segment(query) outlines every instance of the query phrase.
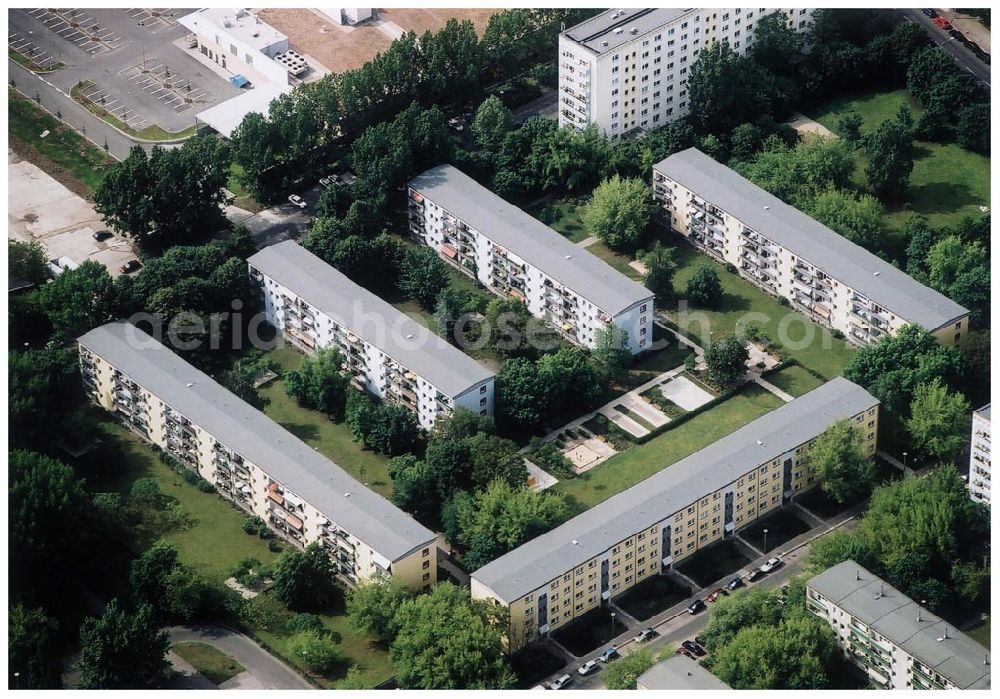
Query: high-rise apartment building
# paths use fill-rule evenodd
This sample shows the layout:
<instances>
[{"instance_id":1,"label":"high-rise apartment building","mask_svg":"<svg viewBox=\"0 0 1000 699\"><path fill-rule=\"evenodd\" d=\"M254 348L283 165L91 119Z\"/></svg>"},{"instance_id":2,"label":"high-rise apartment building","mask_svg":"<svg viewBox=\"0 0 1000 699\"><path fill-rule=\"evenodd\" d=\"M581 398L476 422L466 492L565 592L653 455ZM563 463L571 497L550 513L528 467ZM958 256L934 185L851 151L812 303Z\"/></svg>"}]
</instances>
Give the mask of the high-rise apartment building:
<instances>
[{"instance_id":1,"label":"high-rise apartment building","mask_svg":"<svg viewBox=\"0 0 1000 699\"><path fill-rule=\"evenodd\" d=\"M135 326L115 321L88 332L78 339L83 388L88 398L117 417L126 426L214 484L218 492L249 514L258 516L283 539L299 549L315 541L325 548L336 565L338 577L351 585L381 575L391 575L420 590L436 581L436 535L259 411L250 406Z\"/></svg>"},{"instance_id":2,"label":"high-rise apartment building","mask_svg":"<svg viewBox=\"0 0 1000 699\"><path fill-rule=\"evenodd\" d=\"M651 130L686 115L689 110L687 84L691 69L701 51L716 41L727 42L740 56L752 50L755 26L761 18L773 12L783 13L790 27L802 33L807 29L814 9L714 8L647 8L643 9L611 9L572 27L559 35L559 125L582 129L593 122L609 137L614 138L642 130Z\"/></svg>"},{"instance_id":3,"label":"high-rise apartment building","mask_svg":"<svg viewBox=\"0 0 1000 699\"><path fill-rule=\"evenodd\" d=\"M969 311L773 195L693 147L653 165L653 188L662 221L710 257L734 266L740 275L770 294L787 299L793 307L822 325L841 331L854 344L868 344L911 323L926 329L944 344L956 344L969 326Z\"/></svg>"},{"instance_id":4,"label":"high-rise apartment building","mask_svg":"<svg viewBox=\"0 0 1000 699\"><path fill-rule=\"evenodd\" d=\"M421 426L430 430L438 416L450 414L458 406L483 415L493 415L494 373L413 319L362 287L294 241L287 241L265 248L248 259L251 277L262 290L266 319L290 341L305 351L334 347L341 351L356 386L384 400L405 406L416 412Z\"/></svg>"},{"instance_id":5,"label":"high-rise apartment building","mask_svg":"<svg viewBox=\"0 0 1000 699\"><path fill-rule=\"evenodd\" d=\"M425 172L409 182L409 212L411 237L437 251L443 258L499 296L513 298L525 304L530 314L547 321L570 341L591 349L596 347L601 331L613 324L627 334L629 349L634 355L652 346L653 293L515 206L514 207L451 165L441 165Z\"/></svg>"},{"instance_id":6,"label":"high-rise apartment building","mask_svg":"<svg viewBox=\"0 0 1000 699\"><path fill-rule=\"evenodd\" d=\"M830 625L848 659L864 671L873 682L884 689L990 689L990 653L987 649L853 561L849 559L812 578L807 584L806 601L807 609Z\"/></svg>"},{"instance_id":7,"label":"high-rise apartment building","mask_svg":"<svg viewBox=\"0 0 1000 699\"><path fill-rule=\"evenodd\" d=\"M987 505L991 505L991 435L990 404L973 412L969 478L969 489L972 498Z\"/></svg>"},{"instance_id":8,"label":"high-rise apartment building","mask_svg":"<svg viewBox=\"0 0 1000 699\"><path fill-rule=\"evenodd\" d=\"M867 456L875 457L879 401L862 388L840 377L778 408L544 534L506 554L472 573L471 588L473 598L491 600L510 609L509 647L514 650L542 637L704 548L729 537L819 484L816 475L808 465L807 451L814 440L837 421L847 420L859 430Z\"/></svg>"}]
</instances>

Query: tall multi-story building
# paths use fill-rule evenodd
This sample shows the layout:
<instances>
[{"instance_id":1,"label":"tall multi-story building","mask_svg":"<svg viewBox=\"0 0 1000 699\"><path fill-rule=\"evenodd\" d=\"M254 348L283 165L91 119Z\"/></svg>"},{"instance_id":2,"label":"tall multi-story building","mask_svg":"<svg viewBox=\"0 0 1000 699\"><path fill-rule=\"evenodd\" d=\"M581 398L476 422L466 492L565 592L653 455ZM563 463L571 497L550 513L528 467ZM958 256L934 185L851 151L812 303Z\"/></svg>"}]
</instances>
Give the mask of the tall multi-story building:
<instances>
[{"instance_id":1,"label":"tall multi-story building","mask_svg":"<svg viewBox=\"0 0 1000 699\"><path fill-rule=\"evenodd\" d=\"M735 532L789 502L817 484L817 477L808 464L807 451L814 440L835 422L846 419L860 431L867 455L875 457L879 401L861 387L839 377L750 423L481 568L472 573L471 588L473 598L491 600L510 609L509 647L517 649L560 627L711 544L732 536Z\"/></svg>"},{"instance_id":2,"label":"tall multi-story building","mask_svg":"<svg viewBox=\"0 0 1000 699\"><path fill-rule=\"evenodd\" d=\"M990 404L973 412L969 478L969 490L972 498L987 505L991 505L991 437Z\"/></svg>"},{"instance_id":3,"label":"tall multi-story building","mask_svg":"<svg viewBox=\"0 0 1000 699\"><path fill-rule=\"evenodd\" d=\"M944 344L956 344L969 325L969 311L938 292L919 283L913 278L692 147L667 158L653 167L653 187L662 220L708 256L734 266L742 276L768 293L787 299L798 310L819 323L840 331L854 344L868 344L911 323L923 327Z\"/></svg>"},{"instance_id":4,"label":"tall multi-story building","mask_svg":"<svg viewBox=\"0 0 1000 699\"><path fill-rule=\"evenodd\" d=\"M812 578L807 584L806 605L811 612L830 625L848 659L860 668L879 686L885 689L988 689L990 685L990 653L987 649L853 561L849 559Z\"/></svg>"},{"instance_id":5,"label":"tall multi-story building","mask_svg":"<svg viewBox=\"0 0 1000 699\"><path fill-rule=\"evenodd\" d=\"M814 9L714 8L647 8L607 10L561 33L559 37L559 125L583 129L593 122L610 138L656 128L686 115L689 111L687 85L690 72L700 52L716 41L726 42L741 56L752 49L755 25L763 17L774 12L783 13L790 27L802 33L807 29Z\"/></svg>"},{"instance_id":6,"label":"tall multi-story building","mask_svg":"<svg viewBox=\"0 0 1000 699\"><path fill-rule=\"evenodd\" d=\"M485 415L493 415L494 391L494 373L413 319L362 287L292 240L266 247L248 259L251 277L262 290L266 318L289 340L306 352L332 347L340 349L356 386L384 400L405 406L416 412L421 426L430 430L438 416L447 414L460 407Z\"/></svg>"},{"instance_id":7,"label":"tall multi-story building","mask_svg":"<svg viewBox=\"0 0 1000 699\"><path fill-rule=\"evenodd\" d=\"M632 354L649 349L652 343L653 293L515 206L514 207L451 165L440 165L425 172L409 182L409 209L410 231L414 239L438 251L441 257L498 295L523 302L531 314L550 323L571 341L588 348L596 347L601 331L613 324L626 333Z\"/></svg>"},{"instance_id":8,"label":"tall multi-story building","mask_svg":"<svg viewBox=\"0 0 1000 699\"><path fill-rule=\"evenodd\" d=\"M316 541L330 553L340 578L351 585L381 575L391 575L417 589L428 588L436 579L436 535L259 411L251 407L138 328L125 322L113 322L92 330L78 340L84 390L89 399L111 413L138 434L214 484L218 492L248 513L261 518L282 538L299 549Z\"/></svg>"}]
</instances>

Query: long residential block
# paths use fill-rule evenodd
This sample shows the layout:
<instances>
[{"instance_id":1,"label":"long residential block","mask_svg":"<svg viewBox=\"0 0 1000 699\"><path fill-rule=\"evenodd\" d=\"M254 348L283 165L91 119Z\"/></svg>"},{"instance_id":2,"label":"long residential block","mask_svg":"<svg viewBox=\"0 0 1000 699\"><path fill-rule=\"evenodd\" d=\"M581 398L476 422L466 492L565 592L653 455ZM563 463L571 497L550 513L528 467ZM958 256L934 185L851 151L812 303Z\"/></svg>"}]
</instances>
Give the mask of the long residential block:
<instances>
[{"instance_id":1,"label":"long residential block","mask_svg":"<svg viewBox=\"0 0 1000 699\"><path fill-rule=\"evenodd\" d=\"M652 343L653 293L515 206L508 203L451 165L441 165L423 173L409 182L409 229L414 239L437 250L442 257L498 295L523 301L531 314L549 322L569 340L590 349L596 347L602 330L613 324L626 332L632 354L649 349Z\"/></svg>"},{"instance_id":2,"label":"long residential block","mask_svg":"<svg viewBox=\"0 0 1000 699\"><path fill-rule=\"evenodd\" d=\"M991 420L990 405L988 404L973 413L970 457L969 484L970 493L972 498L987 505L991 505Z\"/></svg>"},{"instance_id":3,"label":"long residential block","mask_svg":"<svg viewBox=\"0 0 1000 699\"><path fill-rule=\"evenodd\" d=\"M357 386L384 400L405 406L416 412L421 426L430 429L437 418L461 407L485 415L493 415L494 373L411 318L361 286L292 240L266 247L248 259L251 277L262 290L266 319L288 339L307 352L332 347L340 349Z\"/></svg>"},{"instance_id":4,"label":"long residential block","mask_svg":"<svg viewBox=\"0 0 1000 699\"><path fill-rule=\"evenodd\" d=\"M812 578L807 584L806 604L810 611L830 625L847 657L883 689L990 689L990 651L850 559L837 565Z\"/></svg>"},{"instance_id":5,"label":"long residential block","mask_svg":"<svg viewBox=\"0 0 1000 699\"><path fill-rule=\"evenodd\" d=\"M969 310L926 286L797 209L789 205L693 147L665 158L653 167L653 189L664 222L711 258L734 265L741 275L768 293L787 299L795 308L819 323L840 331L854 344L869 344L912 323L934 334L942 344L956 344L969 325Z\"/></svg>"},{"instance_id":6,"label":"long residential block","mask_svg":"<svg viewBox=\"0 0 1000 699\"><path fill-rule=\"evenodd\" d=\"M700 52L716 41L726 42L740 56L752 50L756 25L762 17L774 12L781 13L790 27L801 33L808 28L814 9L712 8L646 8L642 9L610 9L564 31L559 35L559 125L581 129L595 123L603 133L611 138L656 128L689 114L687 81Z\"/></svg>"},{"instance_id":7,"label":"long residential block","mask_svg":"<svg viewBox=\"0 0 1000 699\"><path fill-rule=\"evenodd\" d=\"M134 431L216 485L217 491L248 513L262 518L280 537L300 548L317 541L330 553L341 579L351 585L381 575L391 575L420 590L436 581L436 535L349 475L336 464L199 371L143 331L125 322L113 322L88 332L78 340L84 390L88 397Z\"/></svg>"},{"instance_id":8,"label":"long residential block","mask_svg":"<svg viewBox=\"0 0 1000 699\"><path fill-rule=\"evenodd\" d=\"M836 421L848 419L860 432L867 455L875 457L879 401L860 387L842 378L837 378L754 421L481 568L472 574L472 597L491 600L510 609L509 647L517 649L599 606L647 578L660 573L703 548L721 540L794 499L818 483L805 455L812 442Z\"/></svg>"}]
</instances>

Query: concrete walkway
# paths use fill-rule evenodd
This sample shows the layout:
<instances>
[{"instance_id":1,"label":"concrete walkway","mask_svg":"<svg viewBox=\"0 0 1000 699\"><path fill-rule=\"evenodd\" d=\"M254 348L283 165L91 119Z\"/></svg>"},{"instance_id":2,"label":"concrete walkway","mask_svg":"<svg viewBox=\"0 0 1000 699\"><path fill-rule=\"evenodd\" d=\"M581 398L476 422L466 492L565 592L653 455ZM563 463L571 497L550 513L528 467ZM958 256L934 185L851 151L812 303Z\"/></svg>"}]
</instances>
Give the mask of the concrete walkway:
<instances>
[{"instance_id":1,"label":"concrete walkway","mask_svg":"<svg viewBox=\"0 0 1000 699\"><path fill-rule=\"evenodd\" d=\"M755 383L776 396L786 403L794 400L794 396L790 395L759 376L755 376L753 380Z\"/></svg>"},{"instance_id":2,"label":"concrete walkway","mask_svg":"<svg viewBox=\"0 0 1000 699\"><path fill-rule=\"evenodd\" d=\"M585 248L598 242L599 242L600 238L596 236L590 236L582 240L577 243L578 246Z\"/></svg>"}]
</instances>

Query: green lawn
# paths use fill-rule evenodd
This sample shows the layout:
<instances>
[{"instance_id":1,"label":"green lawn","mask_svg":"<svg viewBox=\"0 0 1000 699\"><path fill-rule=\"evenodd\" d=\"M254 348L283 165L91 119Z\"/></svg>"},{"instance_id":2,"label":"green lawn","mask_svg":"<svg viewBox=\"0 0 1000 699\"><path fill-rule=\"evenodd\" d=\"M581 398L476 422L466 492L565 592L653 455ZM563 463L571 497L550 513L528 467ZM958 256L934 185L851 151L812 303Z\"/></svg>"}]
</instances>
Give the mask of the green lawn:
<instances>
[{"instance_id":1,"label":"green lawn","mask_svg":"<svg viewBox=\"0 0 1000 699\"><path fill-rule=\"evenodd\" d=\"M614 456L595 468L573 479L560 481L552 490L566 494L578 511L583 511L645 479L696 451L714 442L738 428L780 406L783 401L758 387L753 385L726 401L657 436L644 444L634 446Z\"/></svg>"},{"instance_id":2,"label":"green lawn","mask_svg":"<svg viewBox=\"0 0 1000 699\"><path fill-rule=\"evenodd\" d=\"M18 140L37 151L43 158L64 169L90 193L96 190L113 160L103 151L88 141L84 137L43 110L11 88L8 92L8 131L10 138ZM42 139L41 134L47 131L47 135Z\"/></svg>"},{"instance_id":3,"label":"green lawn","mask_svg":"<svg viewBox=\"0 0 1000 699\"><path fill-rule=\"evenodd\" d=\"M972 629L964 632L970 637L988 649L990 648L990 637L991 621L988 617L984 622Z\"/></svg>"},{"instance_id":4,"label":"green lawn","mask_svg":"<svg viewBox=\"0 0 1000 699\"><path fill-rule=\"evenodd\" d=\"M339 465L344 470L376 492L386 496L391 494L391 482L387 471L388 457L365 449L353 439L347 424L336 424L321 413L301 407L287 395L282 381L278 379L261 389L260 394L270 399L270 403L263 411L271 418ZM286 344L266 354L267 358L278 365L278 373L299 367L304 355L290 345Z\"/></svg>"},{"instance_id":5,"label":"green lawn","mask_svg":"<svg viewBox=\"0 0 1000 699\"><path fill-rule=\"evenodd\" d=\"M592 235L582 221L581 217L584 201L573 198L565 198L546 201L525 208L526 212L541 221L544 217L541 212L548 207L556 216L547 224L572 242L577 243Z\"/></svg>"},{"instance_id":6,"label":"green lawn","mask_svg":"<svg viewBox=\"0 0 1000 699\"><path fill-rule=\"evenodd\" d=\"M602 242L597 242L585 248L587 251L596 256L624 275L636 281L641 282L643 277L638 271L629 265L633 258L616 252Z\"/></svg>"},{"instance_id":7,"label":"green lawn","mask_svg":"<svg viewBox=\"0 0 1000 699\"><path fill-rule=\"evenodd\" d=\"M966 150L955 144L939 144L917 140L915 144L915 161L905 202L899 207L887 208L886 221L892 229L900 229L908 218L916 213L924 214L934 226L953 226L967 216L980 216L979 205L990 205L990 158ZM838 98L813 111L812 118L836 132L839 117L853 108L863 119L862 133L872 132L882 121L893 118L901 104L908 104L916 121L924 111L917 101L903 89L889 92L871 93L852 98ZM865 185L864 168L866 163L864 155L859 151L855 179L860 187Z\"/></svg>"},{"instance_id":8,"label":"green lawn","mask_svg":"<svg viewBox=\"0 0 1000 699\"><path fill-rule=\"evenodd\" d=\"M717 310L694 308L687 311L687 331L697 338L708 338L714 342L734 334L740 322L753 322L774 341L784 346L787 358L793 358L829 380L839 375L856 350L845 341L836 339L827 331L733 273L727 272L723 266L698 251L677 235L664 233L663 238L667 244L675 247L678 266L674 279L675 288L682 291L699 266L711 266L717 271L723 287L724 295ZM674 310L666 314L674 322L684 328L683 318ZM784 326L787 330L786 337L782 338L780 330Z\"/></svg>"},{"instance_id":9,"label":"green lawn","mask_svg":"<svg viewBox=\"0 0 1000 699\"><path fill-rule=\"evenodd\" d=\"M793 396L798 397L822 385L822 381L800 366L792 365L768 375L765 380Z\"/></svg>"},{"instance_id":10,"label":"green lawn","mask_svg":"<svg viewBox=\"0 0 1000 699\"><path fill-rule=\"evenodd\" d=\"M245 671L244 667L234 659L210 645L202 642L185 641L174 644L172 648L175 652L191 664L194 668L217 686Z\"/></svg>"}]
</instances>

